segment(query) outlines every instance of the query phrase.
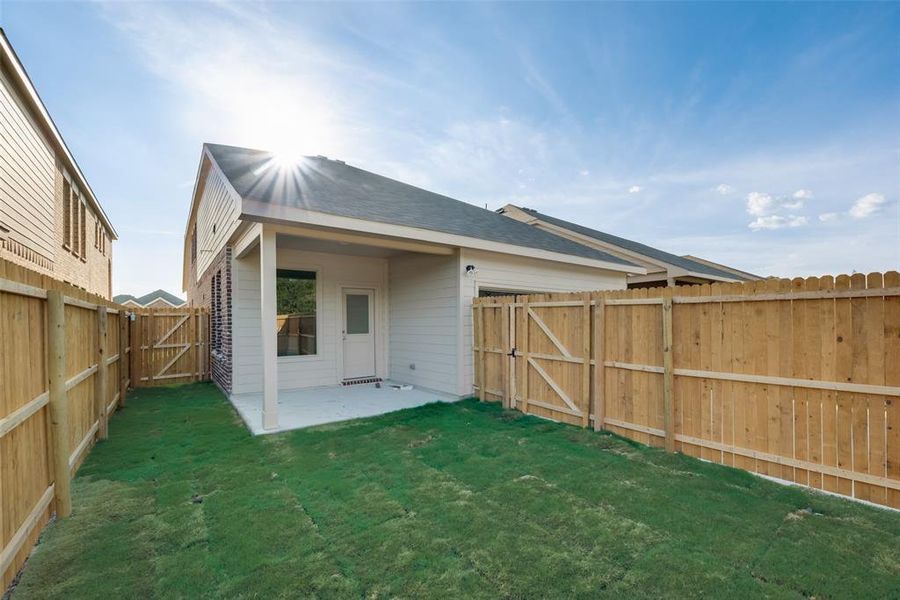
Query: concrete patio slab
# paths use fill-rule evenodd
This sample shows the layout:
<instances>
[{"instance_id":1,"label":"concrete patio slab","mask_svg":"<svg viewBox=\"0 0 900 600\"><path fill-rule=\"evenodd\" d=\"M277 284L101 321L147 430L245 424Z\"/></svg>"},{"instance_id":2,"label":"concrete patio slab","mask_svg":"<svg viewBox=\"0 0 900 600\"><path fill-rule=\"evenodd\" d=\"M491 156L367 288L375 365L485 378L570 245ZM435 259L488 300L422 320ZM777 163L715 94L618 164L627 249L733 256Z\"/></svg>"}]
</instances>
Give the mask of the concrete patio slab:
<instances>
[{"instance_id":1,"label":"concrete patio slab","mask_svg":"<svg viewBox=\"0 0 900 600\"><path fill-rule=\"evenodd\" d=\"M332 386L280 391L278 401L278 429L264 430L262 426L262 394L247 394L233 395L230 400L241 416L250 431L255 435L285 431L329 423L373 416L435 402L455 402L459 397L414 387L408 390L400 390L390 387L398 383L386 381L378 388L373 384L362 384L347 386Z\"/></svg>"}]
</instances>

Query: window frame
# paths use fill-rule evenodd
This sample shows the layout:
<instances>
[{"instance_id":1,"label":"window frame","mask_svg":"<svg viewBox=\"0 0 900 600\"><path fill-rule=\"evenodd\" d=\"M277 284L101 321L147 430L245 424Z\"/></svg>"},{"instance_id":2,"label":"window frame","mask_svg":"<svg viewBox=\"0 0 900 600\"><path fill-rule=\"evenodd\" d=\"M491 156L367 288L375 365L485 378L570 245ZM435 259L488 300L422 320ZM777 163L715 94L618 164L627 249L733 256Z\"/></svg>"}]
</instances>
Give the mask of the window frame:
<instances>
[{"instance_id":1,"label":"window frame","mask_svg":"<svg viewBox=\"0 0 900 600\"><path fill-rule=\"evenodd\" d=\"M62 210L63 216L62 247L66 250L71 251L72 247L71 241L72 219L71 209L72 191L72 187L68 179L63 176L63 188L62 186L63 204Z\"/></svg>"},{"instance_id":2,"label":"window frame","mask_svg":"<svg viewBox=\"0 0 900 600\"><path fill-rule=\"evenodd\" d=\"M80 252L79 256L82 262L87 262L87 247L86 240L87 242L86 234L87 230L86 226L87 214L86 203L82 197L80 205Z\"/></svg>"},{"instance_id":3,"label":"window frame","mask_svg":"<svg viewBox=\"0 0 900 600\"><path fill-rule=\"evenodd\" d=\"M294 265L291 266L278 266L276 269L276 319L278 314L277 299L277 284L278 272L292 271L303 272L309 272L315 274L315 290L316 312L315 320L316 326L316 354L277 355L277 347L276 349L276 359L280 362L297 362L320 361L325 360L322 348L325 333L323 327L323 316L324 304L323 297L322 270L318 267ZM277 328L276 330L276 347L277 345Z\"/></svg>"}]
</instances>

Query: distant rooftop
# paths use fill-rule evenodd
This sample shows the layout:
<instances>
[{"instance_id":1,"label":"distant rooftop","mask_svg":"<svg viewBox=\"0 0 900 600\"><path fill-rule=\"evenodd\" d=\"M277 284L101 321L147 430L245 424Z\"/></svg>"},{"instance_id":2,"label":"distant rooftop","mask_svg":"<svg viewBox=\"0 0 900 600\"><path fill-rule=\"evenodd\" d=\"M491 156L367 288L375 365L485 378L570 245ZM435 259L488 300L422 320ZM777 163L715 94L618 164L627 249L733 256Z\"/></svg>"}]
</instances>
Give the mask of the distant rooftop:
<instances>
[{"instance_id":1,"label":"distant rooftop","mask_svg":"<svg viewBox=\"0 0 900 600\"><path fill-rule=\"evenodd\" d=\"M139 297L129 294L120 294L113 297L113 301L121 305L129 300L141 306L146 306L160 298L174 306L180 306L185 304L185 300L174 295L162 289L159 289Z\"/></svg>"}]
</instances>

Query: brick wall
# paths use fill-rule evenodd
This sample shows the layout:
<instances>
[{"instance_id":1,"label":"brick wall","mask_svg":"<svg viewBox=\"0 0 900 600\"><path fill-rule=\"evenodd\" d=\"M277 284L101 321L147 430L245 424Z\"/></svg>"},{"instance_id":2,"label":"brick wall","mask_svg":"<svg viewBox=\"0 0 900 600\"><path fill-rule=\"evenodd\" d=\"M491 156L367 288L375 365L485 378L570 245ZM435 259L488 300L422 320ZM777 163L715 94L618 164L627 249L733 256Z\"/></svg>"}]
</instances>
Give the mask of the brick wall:
<instances>
[{"instance_id":1,"label":"brick wall","mask_svg":"<svg viewBox=\"0 0 900 600\"><path fill-rule=\"evenodd\" d=\"M227 395L231 393L232 385L232 248L229 246L222 249L213 259L210 265L199 279L196 276L196 264L192 262L188 279L187 300L188 305L207 308L210 312L210 362L211 378ZM218 299L219 309L215 310L213 303L214 294Z\"/></svg>"}]
</instances>

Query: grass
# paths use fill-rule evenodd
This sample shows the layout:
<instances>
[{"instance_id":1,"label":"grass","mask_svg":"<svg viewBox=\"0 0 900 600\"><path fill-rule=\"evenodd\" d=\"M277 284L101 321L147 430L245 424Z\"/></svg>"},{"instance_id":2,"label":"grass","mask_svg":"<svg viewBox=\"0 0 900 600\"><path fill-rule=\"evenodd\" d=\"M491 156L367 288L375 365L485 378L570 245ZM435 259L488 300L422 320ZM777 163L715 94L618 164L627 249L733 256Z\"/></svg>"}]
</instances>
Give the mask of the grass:
<instances>
[{"instance_id":1,"label":"grass","mask_svg":"<svg viewBox=\"0 0 900 600\"><path fill-rule=\"evenodd\" d=\"M647 448L614 437L538 420L475 401L432 405L368 419L269 436L251 437L214 386L198 385L137 391L111 423L110 439L96 447L74 480L74 515L49 527L28 563L12 599L121 597L138 598L254 598L651 597L896 598L900 592L900 514L768 482L743 472Z\"/></svg>"}]
</instances>

